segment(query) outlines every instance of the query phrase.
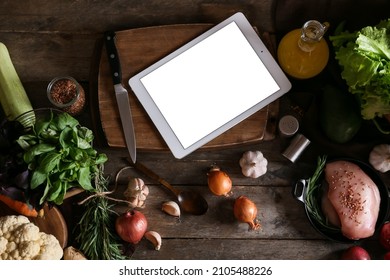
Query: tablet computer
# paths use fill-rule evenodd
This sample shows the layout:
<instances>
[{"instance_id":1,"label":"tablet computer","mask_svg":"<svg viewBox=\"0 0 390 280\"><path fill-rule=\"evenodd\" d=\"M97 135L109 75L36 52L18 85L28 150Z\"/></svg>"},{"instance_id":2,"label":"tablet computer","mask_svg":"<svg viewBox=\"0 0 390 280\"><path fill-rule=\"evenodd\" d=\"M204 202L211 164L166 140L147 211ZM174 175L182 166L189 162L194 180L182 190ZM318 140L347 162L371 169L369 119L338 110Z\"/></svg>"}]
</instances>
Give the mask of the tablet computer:
<instances>
[{"instance_id":1,"label":"tablet computer","mask_svg":"<svg viewBox=\"0 0 390 280\"><path fill-rule=\"evenodd\" d=\"M129 85L160 133L175 157L181 159L218 136L289 91L291 87L290 82L243 13L237 13L218 24L129 79Z\"/></svg>"}]
</instances>

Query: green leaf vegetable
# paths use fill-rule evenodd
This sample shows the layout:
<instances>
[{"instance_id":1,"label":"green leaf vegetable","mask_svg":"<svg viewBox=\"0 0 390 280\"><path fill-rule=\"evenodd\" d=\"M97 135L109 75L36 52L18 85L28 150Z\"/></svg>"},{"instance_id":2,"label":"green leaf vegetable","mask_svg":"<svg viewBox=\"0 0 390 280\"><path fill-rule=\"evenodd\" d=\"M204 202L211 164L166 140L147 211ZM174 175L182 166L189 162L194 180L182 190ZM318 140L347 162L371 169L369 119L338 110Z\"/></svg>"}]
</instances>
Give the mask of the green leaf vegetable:
<instances>
[{"instance_id":1,"label":"green leaf vegetable","mask_svg":"<svg viewBox=\"0 0 390 280\"><path fill-rule=\"evenodd\" d=\"M360 103L361 114L364 119L368 120L372 120L377 117L381 117L386 114L390 114L390 19L379 22L376 26L367 26L355 32L341 31L343 25L339 26L334 35L329 37L335 50L335 56L342 69L341 76L346 82L350 92L356 95Z\"/></svg>"},{"instance_id":2,"label":"green leaf vegetable","mask_svg":"<svg viewBox=\"0 0 390 280\"><path fill-rule=\"evenodd\" d=\"M43 188L43 194L40 199L40 204L46 201L52 202L56 204L62 204L65 195L68 190L73 187L78 186L87 191L94 192L97 190L92 186L92 181L98 172L98 167L108 160L106 154L99 154L92 146L93 135L92 131L87 128L80 125L78 121L67 113L54 114L51 112L49 119L41 119L37 120L31 131L20 136L17 141L24 151L23 158L32 174L30 184L31 189Z\"/></svg>"}]
</instances>

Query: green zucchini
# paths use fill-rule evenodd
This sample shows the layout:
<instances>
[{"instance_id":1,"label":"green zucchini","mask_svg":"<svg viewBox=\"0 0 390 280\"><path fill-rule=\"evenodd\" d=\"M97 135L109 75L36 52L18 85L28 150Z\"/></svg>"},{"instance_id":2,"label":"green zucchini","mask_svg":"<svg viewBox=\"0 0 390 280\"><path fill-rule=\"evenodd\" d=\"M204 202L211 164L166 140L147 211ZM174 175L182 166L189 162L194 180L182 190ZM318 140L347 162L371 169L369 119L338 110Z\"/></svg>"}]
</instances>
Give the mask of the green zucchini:
<instances>
[{"instance_id":1,"label":"green zucchini","mask_svg":"<svg viewBox=\"0 0 390 280\"><path fill-rule=\"evenodd\" d=\"M321 97L320 110L320 124L325 135L333 142L341 144L349 142L357 134L361 127L362 123L362 119L357 101L354 96L347 91L344 91L337 87L332 85L326 85L323 89Z\"/></svg>"},{"instance_id":2,"label":"green zucchini","mask_svg":"<svg viewBox=\"0 0 390 280\"><path fill-rule=\"evenodd\" d=\"M29 111L33 110L32 106L24 88L13 64L11 59L7 48L4 44L0 42L0 102L4 112L5 116L8 120L14 120L21 115Z\"/></svg>"}]
</instances>

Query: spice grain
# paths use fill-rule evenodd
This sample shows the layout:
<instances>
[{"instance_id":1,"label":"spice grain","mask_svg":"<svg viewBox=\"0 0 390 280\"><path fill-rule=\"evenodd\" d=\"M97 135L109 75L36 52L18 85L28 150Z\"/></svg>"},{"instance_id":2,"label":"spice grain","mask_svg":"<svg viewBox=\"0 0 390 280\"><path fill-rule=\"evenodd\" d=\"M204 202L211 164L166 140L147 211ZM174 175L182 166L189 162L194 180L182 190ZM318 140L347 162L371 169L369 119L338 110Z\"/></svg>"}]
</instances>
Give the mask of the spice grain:
<instances>
[{"instance_id":1,"label":"spice grain","mask_svg":"<svg viewBox=\"0 0 390 280\"><path fill-rule=\"evenodd\" d=\"M48 91L47 92L50 102L64 111L72 115L77 115L81 113L85 105L86 98L85 97L85 92L81 85L74 79L70 77L60 77L52 80L48 87Z\"/></svg>"}]
</instances>

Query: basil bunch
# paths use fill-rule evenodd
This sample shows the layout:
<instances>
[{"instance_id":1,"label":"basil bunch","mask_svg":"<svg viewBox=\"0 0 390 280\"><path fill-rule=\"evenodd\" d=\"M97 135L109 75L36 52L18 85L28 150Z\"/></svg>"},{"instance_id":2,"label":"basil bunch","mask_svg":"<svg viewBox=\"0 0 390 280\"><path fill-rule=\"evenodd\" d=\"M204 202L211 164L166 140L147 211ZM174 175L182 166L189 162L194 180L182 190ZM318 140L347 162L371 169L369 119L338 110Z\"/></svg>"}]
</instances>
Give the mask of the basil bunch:
<instances>
[{"instance_id":1,"label":"basil bunch","mask_svg":"<svg viewBox=\"0 0 390 280\"><path fill-rule=\"evenodd\" d=\"M33 190L39 188L43 188L40 204L46 201L52 202L58 205L62 203L66 193L71 187L79 186L88 191L96 191L92 184L92 180L99 170L98 166L108 160L106 154L99 154L92 146L93 134L91 130L85 127L81 126L77 120L67 113L53 114L52 111L48 118L37 119L37 121L29 132L19 137L17 141L24 151L23 156L24 161L28 164L28 168L31 174L30 181L30 188Z\"/></svg>"}]
</instances>

